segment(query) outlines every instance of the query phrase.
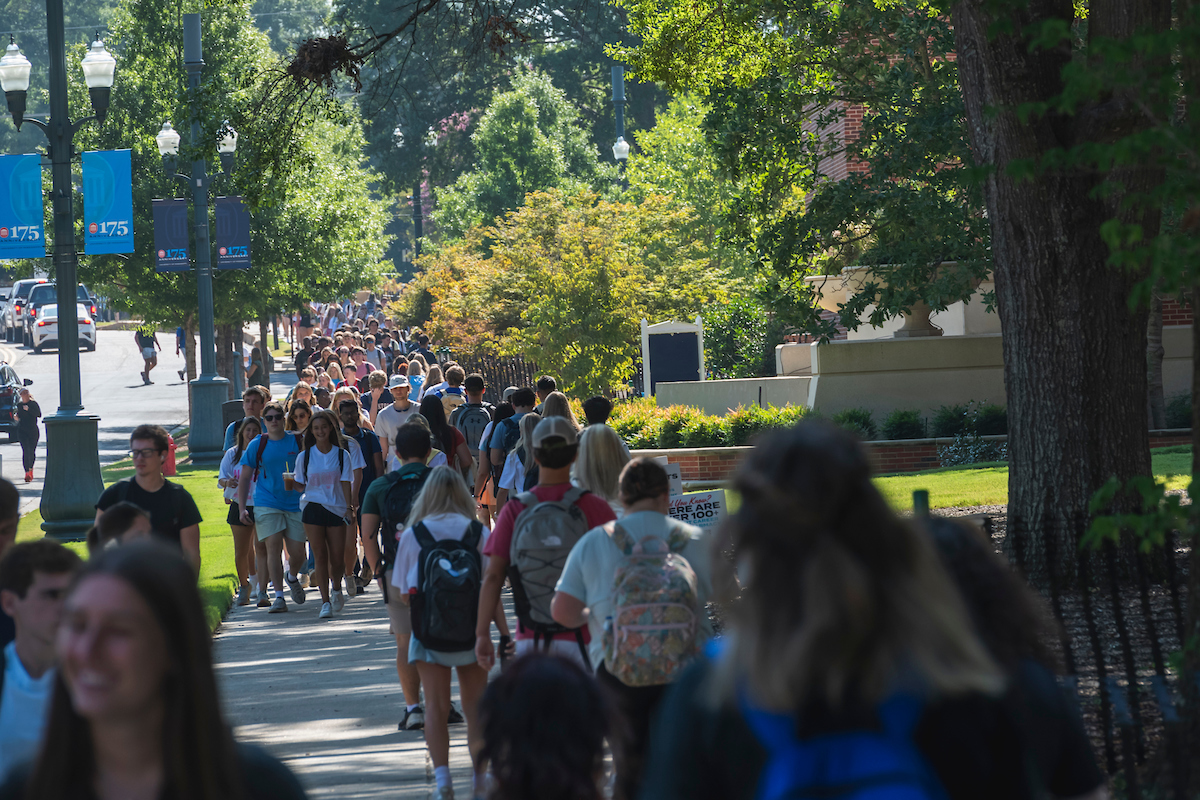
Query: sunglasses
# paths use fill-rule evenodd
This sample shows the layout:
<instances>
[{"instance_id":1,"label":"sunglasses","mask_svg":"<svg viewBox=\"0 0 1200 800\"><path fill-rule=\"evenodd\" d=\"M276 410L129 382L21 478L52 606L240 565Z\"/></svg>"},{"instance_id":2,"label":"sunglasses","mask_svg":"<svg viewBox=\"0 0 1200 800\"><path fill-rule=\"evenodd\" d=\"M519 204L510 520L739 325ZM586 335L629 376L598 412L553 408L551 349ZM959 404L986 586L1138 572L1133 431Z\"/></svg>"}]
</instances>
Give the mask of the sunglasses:
<instances>
[{"instance_id":1,"label":"sunglasses","mask_svg":"<svg viewBox=\"0 0 1200 800\"><path fill-rule=\"evenodd\" d=\"M284 415L280 414L271 414L269 415L264 415L263 417L264 421L271 422L282 420L284 419Z\"/></svg>"}]
</instances>

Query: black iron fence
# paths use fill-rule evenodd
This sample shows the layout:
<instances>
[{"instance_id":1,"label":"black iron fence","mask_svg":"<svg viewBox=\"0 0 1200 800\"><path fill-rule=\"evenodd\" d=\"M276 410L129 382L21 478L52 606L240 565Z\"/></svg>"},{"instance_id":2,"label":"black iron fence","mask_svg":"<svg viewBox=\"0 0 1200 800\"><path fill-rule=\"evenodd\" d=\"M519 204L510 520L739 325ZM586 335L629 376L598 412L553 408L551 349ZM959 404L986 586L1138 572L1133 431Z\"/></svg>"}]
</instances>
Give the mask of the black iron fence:
<instances>
[{"instance_id":1,"label":"black iron fence","mask_svg":"<svg viewBox=\"0 0 1200 800\"><path fill-rule=\"evenodd\" d=\"M440 362L453 358L468 374L476 372L483 376L487 385L484 398L489 403L498 404L503 391L507 386L533 387L542 373L536 364L519 355L510 356L484 355L458 355L447 351L438 353ZM642 366L640 359L636 362L634 374L628 384L614 388L613 399L627 399L643 396Z\"/></svg>"}]
</instances>

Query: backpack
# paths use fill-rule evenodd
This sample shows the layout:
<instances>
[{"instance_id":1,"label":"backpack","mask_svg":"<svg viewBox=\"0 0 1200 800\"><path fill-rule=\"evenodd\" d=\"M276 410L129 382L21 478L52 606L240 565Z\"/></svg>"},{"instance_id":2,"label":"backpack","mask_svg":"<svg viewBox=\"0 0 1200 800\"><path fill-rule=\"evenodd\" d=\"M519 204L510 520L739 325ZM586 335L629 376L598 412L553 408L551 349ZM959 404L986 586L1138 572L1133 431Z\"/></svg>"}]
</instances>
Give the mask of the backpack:
<instances>
[{"instance_id":1,"label":"backpack","mask_svg":"<svg viewBox=\"0 0 1200 800\"><path fill-rule=\"evenodd\" d=\"M464 391L461 387L448 387L438 393L439 398L443 406L447 419L451 416L456 409L466 403Z\"/></svg>"},{"instance_id":2,"label":"backpack","mask_svg":"<svg viewBox=\"0 0 1200 800\"><path fill-rule=\"evenodd\" d=\"M668 540L648 535L636 544L618 522L614 522L609 532L612 541L624 554L615 571L612 599L613 615L605 622L604 639L605 666L608 672L627 686L637 687L667 684L674 680L698 651L697 638L700 609L696 591L697 578L689 562L679 553L691 540L682 527L675 524Z\"/></svg>"},{"instance_id":3,"label":"backpack","mask_svg":"<svg viewBox=\"0 0 1200 800\"><path fill-rule=\"evenodd\" d=\"M753 707L742 692L738 702L741 714L769 756L761 774L758 793L759 800L780 800L803 797L841 798L848 800L946 800L945 790L911 738L923 710L923 701L911 695L895 694L877 707L878 729L842 730L799 739L795 714L773 713Z\"/></svg>"},{"instance_id":4,"label":"backpack","mask_svg":"<svg viewBox=\"0 0 1200 800\"><path fill-rule=\"evenodd\" d=\"M258 438L259 444L256 450L253 469L253 480L257 481L258 479L263 457L269 438L266 434L261 434ZM295 439L298 451L304 451L303 440L300 434L296 433L292 433L293 438Z\"/></svg>"},{"instance_id":5,"label":"backpack","mask_svg":"<svg viewBox=\"0 0 1200 800\"><path fill-rule=\"evenodd\" d=\"M411 616L413 635L421 644L432 650L450 652L473 650L480 591L483 578L482 557L478 549L484 526L477 520L472 520L462 540L436 540L421 521L413 525L413 532L421 549L418 562L418 592L411 596Z\"/></svg>"},{"instance_id":6,"label":"backpack","mask_svg":"<svg viewBox=\"0 0 1200 800\"><path fill-rule=\"evenodd\" d=\"M574 631L586 664L591 664L583 641L582 628L573 629L557 624L551 615L550 608L556 585L572 548L589 529L586 515L576 503L587 491L572 486L560 501L541 501L533 492L525 492L514 498L525 507L514 520L508 572L517 616L523 628L533 632L535 643L545 636L547 649L554 635Z\"/></svg>"},{"instance_id":7,"label":"backpack","mask_svg":"<svg viewBox=\"0 0 1200 800\"><path fill-rule=\"evenodd\" d=\"M479 454L479 444L484 430L491 421L493 409L488 403L474 404L467 403L458 407L450 417L450 424L463 434L473 458Z\"/></svg>"},{"instance_id":8,"label":"backpack","mask_svg":"<svg viewBox=\"0 0 1200 800\"><path fill-rule=\"evenodd\" d=\"M390 567L394 562L398 544L397 537L398 530L403 529L414 503L424 486L430 470L426 468L418 472L401 474L397 472L389 473L382 478L392 483L385 492L381 510L381 518L383 526L382 547L384 555L384 565Z\"/></svg>"},{"instance_id":9,"label":"backpack","mask_svg":"<svg viewBox=\"0 0 1200 800\"><path fill-rule=\"evenodd\" d=\"M502 436L501 441L503 457L500 465L492 464L492 474L497 487L502 476L504 459L516 446L520 440L520 433L519 420L509 417L499 422L492 435L494 440L498 430ZM489 441L489 459L491 444Z\"/></svg>"},{"instance_id":10,"label":"backpack","mask_svg":"<svg viewBox=\"0 0 1200 800\"><path fill-rule=\"evenodd\" d=\"M530 466L526 467L523 477L522 486L518 489L523 492L529 492L532 488L538 484L540 473L540 466L534 461ZM516 455L523 467L526 463L526 454L523 447L518 447L516 451Z\"/></svg>"}]
</instances>

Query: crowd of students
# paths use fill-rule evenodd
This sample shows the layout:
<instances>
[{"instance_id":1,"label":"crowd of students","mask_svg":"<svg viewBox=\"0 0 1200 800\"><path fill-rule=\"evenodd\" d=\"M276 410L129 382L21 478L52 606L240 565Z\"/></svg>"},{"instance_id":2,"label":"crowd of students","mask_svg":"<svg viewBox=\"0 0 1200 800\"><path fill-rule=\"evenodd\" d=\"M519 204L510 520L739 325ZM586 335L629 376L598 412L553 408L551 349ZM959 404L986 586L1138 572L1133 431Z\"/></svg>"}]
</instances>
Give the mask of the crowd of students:
<instances>
[{"instance_id":1,"label":"crowd of students","mask_svg":"<svg viewBox=\"0 0 1200 800\"><path fill-rule=\"evenodd\" d=\"M235 602L282 613L316 587L322 620L335 620L347 601L376 586L396 643L400 730L423 730L439 800L460 796L501 800L844 797L966 798L1103 797L1106 790L1076 709L1055 680L1051 617L980 532L958 522L900 519L874 488L864 451L848 433L815 421L774 433L749 453L734 479L741 506L719 529L702 530L672 518L668 473L655 459L635 458L606 421L612 406L603 396L584 401L582 423L552 377L504 390L498 407L484 402L485 380L452 362L436 363L425 339L387 331L372 314L321 333L296 354L299 382L283 400L257 385L243 394L244 418L230 426L218 483L225 495L240 587ZM137 473L101 496L86 568L54 544L18 545L0 563L0 600L16 624L18 645L8 647L0 722L0 797L302 796L293 778L264 752L234 744L220 718L208 644L191 576L199 561L197 512L187 493L161 476L166 431L142 425L130 441ZM34 713L18 691L51 698L47 726L57 745L37 749L38 735L12 733L11 715ZM454 787L449 772L449 725L464 721L474 768L473 785ZM175 763L176 749L203 741L205 764ZM511 631L502 599L507 586L517 615ZM461 710L451 703L452 672L457 676ZM43 631L23 647L22 631Z\"/></svg>"}]
</instances>

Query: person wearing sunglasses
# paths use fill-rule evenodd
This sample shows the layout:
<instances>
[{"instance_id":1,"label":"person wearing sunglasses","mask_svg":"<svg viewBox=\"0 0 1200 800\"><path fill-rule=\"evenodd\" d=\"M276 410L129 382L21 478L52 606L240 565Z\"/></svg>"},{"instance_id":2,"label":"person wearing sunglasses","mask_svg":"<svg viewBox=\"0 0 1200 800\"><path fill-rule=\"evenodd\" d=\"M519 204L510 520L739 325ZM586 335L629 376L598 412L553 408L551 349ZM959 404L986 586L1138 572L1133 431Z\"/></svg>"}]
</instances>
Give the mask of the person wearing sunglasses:
<instances>
[{"instance_id":1,"label":"person wearing sunglasses","mask_svg":"<svg viewBox=\"0 0 1200 800\"><path fill-rule=\"evenodd\" d=\"M182 485L166 480L162 472L169 446L168 433L162 426L144 424L135 428L131 434L130 451L135 470L134 476L117 482L105 490L95 504L97 525L103 512L121 501L128 501L149 512L153 536L179 547L198 572L200 564L199 527L202 518L194 499Z\"/></svg>"}]
</instances>

